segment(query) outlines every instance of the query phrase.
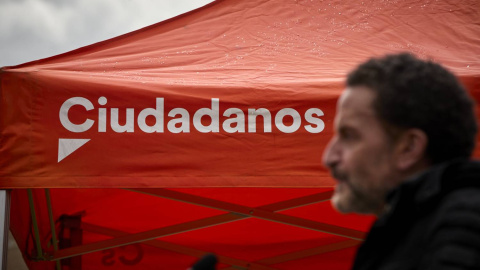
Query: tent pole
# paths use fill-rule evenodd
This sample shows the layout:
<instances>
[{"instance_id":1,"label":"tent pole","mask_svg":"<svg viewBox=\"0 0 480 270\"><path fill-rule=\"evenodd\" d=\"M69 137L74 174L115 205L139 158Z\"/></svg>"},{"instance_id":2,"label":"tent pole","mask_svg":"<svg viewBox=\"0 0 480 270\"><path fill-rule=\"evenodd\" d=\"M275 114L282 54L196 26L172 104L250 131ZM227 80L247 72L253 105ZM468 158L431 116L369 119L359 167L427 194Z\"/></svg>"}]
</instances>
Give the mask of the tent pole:
<instances>
[{"instance_id":1,"label":"tent pole","mask_svg":"<svg viewBox=\"0 0 480 270\"><path fill-rule=\"evenodd\" d=\"M8 240L9 221L10 213L10 190L0 190L0 239L2 243L0 246L0 252L1 256L0 261L0 270L7 270L7 262Z\"/></svg>"},{"instance_id":2,"label":"tent pole","mask_svg":"<svg viewBox=\"0 0 480 270\"><path fill-rule=\"evenodd\" d=\"M49 218L51 230L53 246L55 252L56 251L58 250L58 245L56 233L55 224L53 216L53 211L51 201L50 191L47 187L45 190L45 193L47 205ZM57 260L56 263L56 269L58 270L62 269L61 268L60 260Z\"/></svg>"},{"instance_id":3,"label":"tent pole","mask_svg":"<svg viewBox=\"0 0 480 270\"><path fill-rule=\"evenodd\" d=\"M361 231L345 228L338 226L297 217L284 214L278 213L273 209L263 208L253 208L249 207L203 197L166 189L156 189L152 190L148 189L126 189L133 191L154 196L161 197L211 208L247 216L258 218L275 222L299 227L309 229L360 241L364 239L366 233ZM275 204L278 206L284 206L287 204ZM322 192L319 197L325 197Z\"/></svg>"},{"instance_id":4,"label":"tent pole","mask_svg":"<svg viewBox=\"0 0 480 270\"><path fill-rule=\"evenodd\" d=\"M40 240L39 228L38 226L33 197L33 193L31 189L27 190L28 195L30 208L32 220L32 224L34 231L34 236L36 245L37 253L36 259L43 260L45 259L43 253Z\"/></svg>"},{"instance_id":5,"label":"tent pole","mask_svg":"<svg viewBox=\"0 0 480 270\"><path fill-rule=\"evenodd\" d=\"M165 236L198 229L214 226L220 224L226 223L245 218L246 217L236 214L228 213L202 219L155 229L148 231L133 234L129 234L121 237L99 241L97 242L61 249L54 253L49 259L54 260L64 259L93 252L125 245L143 242Z\"/></svg>"}]
</instances>

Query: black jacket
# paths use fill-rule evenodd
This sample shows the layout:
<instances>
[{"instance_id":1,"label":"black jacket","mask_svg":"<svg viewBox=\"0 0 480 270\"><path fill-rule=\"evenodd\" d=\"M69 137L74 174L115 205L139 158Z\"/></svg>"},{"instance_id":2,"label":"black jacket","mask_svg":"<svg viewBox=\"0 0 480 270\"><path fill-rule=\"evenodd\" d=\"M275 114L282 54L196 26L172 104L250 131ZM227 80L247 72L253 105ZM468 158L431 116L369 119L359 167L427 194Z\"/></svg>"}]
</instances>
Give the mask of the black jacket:
<instances>
[{"instance_id":1,"label":"black jacket","mask_svg":"<svg viewBox=\"0 0 480 270\"><path fill-rule=\"evenodd\" d=\"M420 175L414 179L406 182L389 194L387 201L391 208L374 223L365 241L359 249L353 266L353 270L405 270L409 269L434 270L451 270L470 269L480 270L480 163L468 161L456 161L436 166Z\"/></svg>"}]
</instances>

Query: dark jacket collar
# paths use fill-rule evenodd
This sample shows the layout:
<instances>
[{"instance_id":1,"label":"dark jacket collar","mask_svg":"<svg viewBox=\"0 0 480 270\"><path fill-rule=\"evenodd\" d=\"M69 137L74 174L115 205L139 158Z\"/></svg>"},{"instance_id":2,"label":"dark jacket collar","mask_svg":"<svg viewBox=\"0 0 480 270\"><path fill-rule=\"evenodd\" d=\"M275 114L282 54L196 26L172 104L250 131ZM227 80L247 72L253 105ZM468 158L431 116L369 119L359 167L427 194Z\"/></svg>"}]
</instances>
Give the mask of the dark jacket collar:
<instances>
[{"instance_id":1,"label":"dark jacket collar","mask_svg":"<svg viewBox=\"0 0 480 270\"><path fill-rule=\"evenodd\" d=\"M475 185L472 181L471 177L480 176L480 163L476 161L469 161L465 159L457 159L452 161L447 162L436 165L411 178L390 192L387 197L387 203L392 203L395 197L404 192L408 193L413 196L414 203L423 203L443 192L447 188L464 185L467 180L469 185ZM455 175L455 179L451 179L450 175ZM478 178L478 183L480 186L480 178Z\"/></svg>"},{"instance_id":2,"label":"dark jacket collar","mask_svg":"<svg viewBox=\"0 0 480 270\"><path fill-rule=\"evenodd\" d=\"M475 161L470 161L466 159L458 159L436 165L418 174L407 180L388 194L386 201L389 209L384 215L379 217L378 223L382 224L386 220L396 211L401 211L399 208L414 206L418 211L423 206L434 203L447 192L453 189L465 186L475 186L480 187L480 163Z\"/></svg>"}]
</instances>

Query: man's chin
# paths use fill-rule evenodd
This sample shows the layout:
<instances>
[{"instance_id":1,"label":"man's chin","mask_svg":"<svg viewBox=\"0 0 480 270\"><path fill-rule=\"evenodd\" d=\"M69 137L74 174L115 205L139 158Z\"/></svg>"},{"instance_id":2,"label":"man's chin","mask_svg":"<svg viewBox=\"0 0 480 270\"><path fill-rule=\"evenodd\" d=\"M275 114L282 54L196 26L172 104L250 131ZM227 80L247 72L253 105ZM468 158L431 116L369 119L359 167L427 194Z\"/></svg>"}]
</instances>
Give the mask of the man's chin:
<instances>
[{"instance_id":1,"label":"man's chin","mask_svg":"<svg viewBox=\"0 0 480 270\"><path fill-rule=\"evenodd\" d=\"M349 213L353 212L352 210L345 201L344 194L339 194L338 190L337 192L336 190L335 192L331 199L331 203L332 205L338 212L346 214Z\"/></svg>"},{"instance_id":2,"label":"man's chin","mask_svg":"<svg viewBox=\"0 0 480 270\"><path fill-rule=\"evenodd\" d=\"M334 193L331 199L331 203L334 208L339 212L344 214L353 213L357 213L359 214L363 212L360 206L362 205L361 201L355 195L349 185L345 182L338 182L335 188Z\"/></svg>"},{"instance_id":3,"label":"man's chin","mask_svg":"<svg viewBox=\"0 0 480 270\"><path fill-rule=\"evenodd\" d=\"M352 213L364 215L369 215L373 214L375 215L379 215L378 209L380 209L380 206L378 207L371 205L366 205L363 201L356 200L352 197L349 197L350 194L344 190L343 192L339 192L335 191L335 192L331 199L331 203L334 208L339 212L343 214L348 214Z\"/></svg>"}]
</instances>

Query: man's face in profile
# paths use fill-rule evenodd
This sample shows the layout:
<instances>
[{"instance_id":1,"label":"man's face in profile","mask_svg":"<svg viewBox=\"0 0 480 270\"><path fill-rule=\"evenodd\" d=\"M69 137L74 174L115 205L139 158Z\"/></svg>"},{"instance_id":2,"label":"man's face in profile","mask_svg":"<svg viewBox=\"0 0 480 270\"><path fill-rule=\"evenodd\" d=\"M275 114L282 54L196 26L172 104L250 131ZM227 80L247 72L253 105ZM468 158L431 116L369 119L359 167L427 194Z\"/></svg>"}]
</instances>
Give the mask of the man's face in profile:
<instances>
[{"instance_id":1,"label":"man's face in profile","mask_svg":"<svg viewBox=\"0 0 480 270\"><path fill-rule=\"evenodd\" d=\"M393 142L389 137L373 109L373 103L376 93L365 87L349 87L342 94L337 104L337 110L334 122L335 128L335 133L324 153L323 162L330 170L337 183L332 200L333 206L341 212L374 213L378 214L382 211L386 194L392 188L389 179L395 177L394 159L395 159Z\"/></svg>"}]
</instances>

